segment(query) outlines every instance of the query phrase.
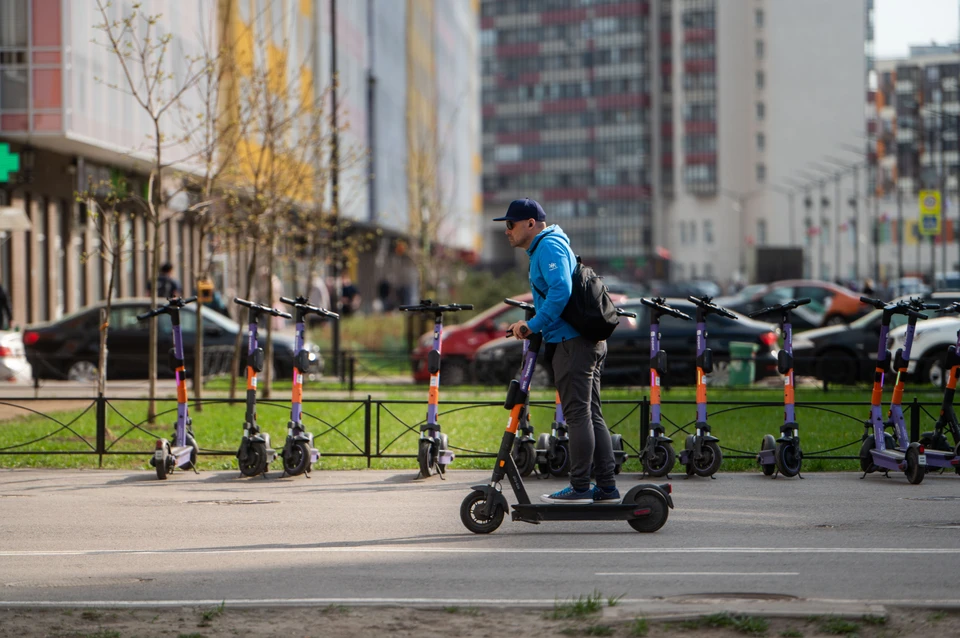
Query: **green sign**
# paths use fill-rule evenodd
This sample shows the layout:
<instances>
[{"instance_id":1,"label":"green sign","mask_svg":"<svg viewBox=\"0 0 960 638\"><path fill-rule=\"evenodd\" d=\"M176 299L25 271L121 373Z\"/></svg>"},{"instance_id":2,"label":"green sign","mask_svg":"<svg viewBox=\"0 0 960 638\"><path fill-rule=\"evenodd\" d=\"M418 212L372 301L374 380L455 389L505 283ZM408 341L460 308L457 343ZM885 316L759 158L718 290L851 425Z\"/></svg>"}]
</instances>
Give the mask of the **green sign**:
<instances>
[{"instance_id":1,"label":"green sign","mask_svg":"<svg viewBox=\"0 0 960 638\"><path fill-rule=\"evenodd\" d=\"M8 182L11 174L19 171L20 166L19 155L11 152L8 144L0 143L0 183Z\"/></svg>"},{"instance_id":2,"label":"green sign","mask_svg":"<svg viewBox=\"0 0 960 638\"><path fill-rule=\"evenodd\" d=\"M927 236L932 236L939 235L941 231L941 192L934 190L924 190L919 192L919 229L921 234Z\"/></svg>"}]
</instances>

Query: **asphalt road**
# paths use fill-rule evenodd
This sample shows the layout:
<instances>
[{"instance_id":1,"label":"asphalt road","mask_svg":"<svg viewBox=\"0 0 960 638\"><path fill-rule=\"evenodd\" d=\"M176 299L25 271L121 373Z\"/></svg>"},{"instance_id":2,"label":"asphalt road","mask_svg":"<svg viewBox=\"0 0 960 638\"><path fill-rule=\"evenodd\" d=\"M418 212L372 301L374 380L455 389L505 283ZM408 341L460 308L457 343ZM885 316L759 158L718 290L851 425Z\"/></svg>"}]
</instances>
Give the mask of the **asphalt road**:
<instances>
[{"instance_id":1,"label":"asphalt road","mask_svg":"<svg viewBox=\"0 0 960 638\"><path fill-rule=\"evenodd\" d=\"M930 475L918 486L910 486L903 476L811 474L804 480L764 477L758 473L718 475L716 480L673 476L675 508L665 526L655 534L635 533L625 522L525 524L507 521L491 536L474 536L459 522L459 505L471 486L490 478L486 471L450 471L447 479L414 480L414 472L380 471L313 472L312 477L240 479L238 472L176 473L163 483L146 471L46 470L0 470L0 606L86 605L281 604L543 604L596 591L630 601L673 601L687 597L729 597L773 601L795 597L817 601L960 606L954 579L960 565L960 475ZM559 488L560 481L527 479L532 496ZM636 474L619 476L621 489L637 483Z\"/></svg>"}]
</instances>

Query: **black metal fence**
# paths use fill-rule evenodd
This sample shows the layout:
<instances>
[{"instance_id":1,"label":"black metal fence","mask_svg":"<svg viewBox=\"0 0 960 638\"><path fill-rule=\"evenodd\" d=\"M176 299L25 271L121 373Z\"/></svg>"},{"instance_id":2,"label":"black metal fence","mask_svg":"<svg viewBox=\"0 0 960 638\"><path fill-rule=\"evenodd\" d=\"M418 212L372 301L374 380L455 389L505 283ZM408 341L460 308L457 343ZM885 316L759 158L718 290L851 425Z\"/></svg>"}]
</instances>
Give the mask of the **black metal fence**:
<instances>
[{"instance_id":1,"label":"black metal fence","mask_svg":"<svg viewBox=\"0 0 960 638\"><path fill-rule=\"evenodd\" d=\"M39 399L26 397L0 400L0 406L22 410L29 419L29 428L23 426L22 441L12 431L23 423L0 422L0 455L96 455L101 466L106 455L143 455L152 453L137 436L142 433L151 439L169 435L169 425L153 425L121 411L122 403L143 399L99 397L92 399ZM368 396L362 399L304 399L303 417L325 457L358 457L366 459L368 468L373 459L414 458L417 454L401 450L404 444L417 440L422 422L411 415L424 413L422 400L376 400ZM817 449L817 436L804 435L804 459L854 460L859 456L835 454L860 443L868 407L862 402L833 402L797 403L804 431L818 419L811 414L828 415L840 435L850 433L840 445ZM470 449L456 446L457 438L451 433L451 446L461 458L495 457L505 413L501 401L446 401L441 409L444 431L450 431L451 415L468 410L489 410L478 421L484 428L483 440L490 445L487 449ZM638 400L617 400L604 403L609 428L624 435L624 448L634 459L643 448L650 421L650 402L646 396ZM668 437L692 433L694 422L676 419L680 413L693 414L692 401L663 401L662 418ZM710 418L714 420L732 412L757 409L782 410L782 403L775 401L711 401ZM202 455L233 456L236 450L204 447L202 415L221 406L242 407L243 399L203 399L204 413L194 415L200 422L196 428ZM925 415L933 424L940 404L922 403L915 399L904 406L912 442L919 439L921 419ZM757 451L724 447L721 432L721 448L729 459L754 459ZM258 401L258 411L270 408L289 410L289 401ZM554 410L553 402L531 402L532 412ZM175 408L157 414L158 420L169 422L176 413ZM768 429L775 433L779 426L767 416ZM233 442L229 435L222 439L223 447ZM69 411L73 415L66 421L59 416Z\"/></svg>"}]
</instances>

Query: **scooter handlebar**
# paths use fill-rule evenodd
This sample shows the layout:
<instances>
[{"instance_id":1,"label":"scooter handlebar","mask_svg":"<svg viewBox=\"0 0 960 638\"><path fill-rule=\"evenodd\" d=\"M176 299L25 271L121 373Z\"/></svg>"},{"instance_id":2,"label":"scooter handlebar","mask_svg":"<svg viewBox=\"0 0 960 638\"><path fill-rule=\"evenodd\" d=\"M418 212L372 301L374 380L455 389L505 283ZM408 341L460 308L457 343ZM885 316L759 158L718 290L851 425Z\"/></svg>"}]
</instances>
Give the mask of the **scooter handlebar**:
<instances>
[{"instance_id":1,"label":"scooter handlebar","mask_svg":"<svg viewBox=\"0 0 960 638\"><path fill-rule=\"evenodd\" d=\"M616 314L619 316L623 316L631 318L637 318L637 313L624 310L621 308L616 308Z\"/></svg>"},{"instance_id":2,"label":"scooter handlebar","mask_svg":"<svg viewBox=\"0 0 960 638\"><path fill-rule=\"evenodd\" d=\"M883 309L887 304L883 301L879 299L860 296L860 301L864 303L872 306L878 309Z\"/></svg>"},{"instance_id":3,"label":"scooter handlebar","mask_svg":"<svg viewBox=\"0 0 960 638\"><path fill-rule=\"evenodd\" d=\"M137 315L137 319L141 321L161 314L168 313L171 308L179 309L197 300L197 296L193 296L188 298L183 298L175 297L168 299L168 303L146 312Z\"/></svg>"},{"instance_id":4,"label":"scooter handlebar","mask_svg":"<svg viewBox=\"0 0 960 638\"><path fill-rule=\"evenodd\" d=\"M751 318L756 318L771 313L792 310L800 306L808 304L811 302L811 298L804 298L800 299L796 299L786 303L768 307L762 309L746 315Z\"/></svg>"},{"instance_id":5,"label":"scooter handlebar","mask_svg":"<svg viewBox=\"0 0 960 638\"><path fill-rule=\"evenodd\" d=\"M309 304L308 298L304 297L298 297L295 299L284 297L280 297L280 301L283 303L294 306L309 313L315 314L334 319L339 319L339 314L323 308Z\"/></svg>"},{"instance_id":6,"label":"scooter handlebar","mask_svg":"<svg viewBox=\"0 0 960 638\"><path fill-rule=\"evenodd\" d=\"M291 314L284 311L237 297L234 298L234 303L267 314L278 317L282 317L288 319L293 318Z\"/></svg>"},{"instance_id":7,"label":"scooter handlebar","mask_svg":"<svg viewBox=\"0 0 960 638\"><path fill-rule=\"evenodd\" d=\"M505 304L523 309L529 311L535 311L535 307L532 303L519 301L510 298L506 298L503 300Z\"/></svg>"},{"instance_id":8,"label":"scooter handlebar","mask_svg":"<svg viewBox=\"0 0 960 638\"><path fill-rule=\"evenodd\" d=\"M704 310L708 313L712 312L731 319L737 319L736 315L722 307L718 306L711 301L712 298L707 296L700 298L689 295L688 300Z\"/></svg>"},{"instance_id":9,"label":"scooter handlebar","mask_svg":"<svg viewBox=\"0 0 960 638\"><path fill-rule=\"evenodd\" d=\"M937 312L942 315L951 314L955 313L960 312L960 302L954 302L948 306L944 308L940 308Z\"/></svg>"},{"instance_id":10,"label":"scooter handlebar","mask_svg":"<svg viewBox=\"0 0 960 638\"><path fill-rule=\"evenodd\" d=\"M417 312L417 311L438 313L447 312L454 312L464 310L473 310L474 306L471 304L450 304L444 305L434 304L428 300L424 300L420 304L412 305L403 305L399 306L399 310L404 311Z\"/></svg>"},{"instance_id":11,"label":"scooter handlebar","mask_svg":"<svg viewBox=\"0 0 960 638\"><path fill-rule=\"evenodd\" d=\"M681 311L666 304L663 298L658 297L653 299L641 298L640 302L644 305L657 310L662 314L666 314L683 320L692 320L689 316Z\"/></svg>"}]
</instances>

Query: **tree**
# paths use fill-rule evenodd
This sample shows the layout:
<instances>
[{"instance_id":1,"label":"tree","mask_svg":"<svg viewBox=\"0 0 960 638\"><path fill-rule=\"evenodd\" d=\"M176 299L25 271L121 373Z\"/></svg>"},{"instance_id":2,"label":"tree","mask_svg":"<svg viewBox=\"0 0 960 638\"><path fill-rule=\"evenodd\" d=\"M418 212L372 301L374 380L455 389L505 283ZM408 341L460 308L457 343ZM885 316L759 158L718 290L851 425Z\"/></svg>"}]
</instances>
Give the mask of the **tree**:
<instances>
[{"instance_id":1,"label":"tree","mask_svg":"<svg viewBox=\"0 0 960 638\"><path fill-rule=\"evenodd\" d=\"M147 116L151 130L147 152L150 158L148 189L145 214L149 223L147 249L150 253L151 306L157 306L156 281L159 273L160 251L159 229L161 225L176 214L169 211L168 202L173 193L167 192L164 182L169 166L164 160L164 152L171 142L178 143L182 140L170 135L165 124L185 93L198 82L201 77L198 58L184 55L185 71L179 76L169 70L172 35L159 33L160 14L151 15L144 12L141 3L135 3L119 19L111 20L107 12L112 3L96 0L103 22L94 26L107 40L103 45L118 60L124 81L109 86L131 97ZM154 318L150 323L148 360L149 388L148 421L154 421L157 371L157 322Z\"/></svg>"}]
</instances>

